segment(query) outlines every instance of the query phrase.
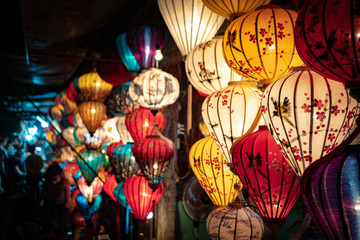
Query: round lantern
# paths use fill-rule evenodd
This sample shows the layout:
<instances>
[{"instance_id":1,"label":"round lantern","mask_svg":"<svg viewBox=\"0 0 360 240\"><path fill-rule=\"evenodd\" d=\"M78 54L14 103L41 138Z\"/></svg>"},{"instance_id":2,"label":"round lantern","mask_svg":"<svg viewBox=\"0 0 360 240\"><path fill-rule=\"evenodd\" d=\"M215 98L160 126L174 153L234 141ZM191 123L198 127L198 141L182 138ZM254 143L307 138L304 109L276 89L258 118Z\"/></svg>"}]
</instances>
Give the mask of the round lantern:
<instances>
[{"instance_id":1,"label":"round lantern","mask_svg":"<svg viewBox=\"0 0 360 240\"><path fill-rule=\"evenodd\" d=\"M130 81L113 88L106 101L107 109L112 115L121 115L126 114L139 107L139 104L133 100L130 96L129 91L129 87L131 83L131 81Z\"/></svg>"},{"instance_id":2,"label":"round lantern","mask_svg":"<svg viewBox=\"0 0 360 240\"><path fill-rule=\"evenodd\" d=\"M174 40L182 55L186 56L196 45L209 40L213 38L213 37L221 26L224 20L224 18L216 14L206 7L201 0L158 0L159 9L170 32Z\"/></svg>"},{"instance_id":3,"label":"round lantern","mask_svg":"<svg viewBox=\"0 0 360 240\"><path fill-rule=\"evenodd\" d=\"M202 117L211 135L222 152L227 162L231 162L230 148L235 140L240 137L255 130L261 118L260 99L262 93L248 81L242 82L230 82L228 87L227 87L215 92L207 97L204 101L202 107Z\"/></svg>"},{"instance_id":4,"label":"round lantern","mask_svg":"<svg viewBox=\"0 0 360 240\"><path fill-rule=\"evenodd\" d=\"M96 66L97 71L101 79L115 87L130 80L132 78L125 66L121 60L121 58L116 50L114 49L104 54L100 60L101 61L97 61ZM111 60L106 60L109 59Z\"/></svg>"},{"instance_id":5,"label":"round lantern","mask_svg":"<svg viewBox=\"0 0 360 240\"><path fill-rule=\"evenodd\" d=\"M77 181L77 185L80 190L82 194L87 200L90 203L92 203L99 195L103 189L103 187L104 183L101 181L99 177L95 177L93 181L92 181L90 185L87 184L84 177L82 175Z\"/></svg>"},{"instance_id":6,"label":"round lantern","mask_svg":"<svg viewBox=\"0 0 360 240\"><path fill-rule=\"evenodd\" d=\"M260 126L259 130L244 137L238 140L234 145L232 153L233 159L233 165L244 187L248 192L252 199L264 218L264 222L268 223L270 228L276 223L280 225L285 222L285 219L300 194L300 186L297 176L284 157L266 126Z\"/></svg>"},{"instance_id":7,"label":"round lantern","mask_svg":"<svg viewBox=\"0 0 360 240\"><path fill-rule=\"evenodd\" d=\"M125 123L126 119L126 116L121 116L119 117L118 118L118 122L117 120L116 127L118 132L121 140L124 144L129 143L135 142L134 141L127 128Z\"/></svg>"},{"instance_id":8,"label":"round lantern","mask_svg":"<svg viewBox=\"0 0 360 240\"><path fill-rule=\"evenodd\" d=\"M295 49L294 35L293 31L297 14L295 11L276 8L272 4L271 7L261 9L251 13L243 15L231 22L224 34L223 49L224 58L229 66L236 72L250 80L258 81L260 85L268 84L290 73L292 68L303 64Z\"/></svg>"},{"instance_id":9,"label":"round lantern","mask_svg":"<svg viewBox=\"0 0 360 240\"><path fill-rule=\"evenodd\" d=\"M140 69L140 67L138 63L128 45L126 40L127 38L127 32L126 32L118 35L116 39L116 44L117 50L124 64L129 72L138 72Z\"/></svg>"},{"instance_id":10,"label":"round lantern","mask_svg":"<svg viewBox=\"0 0 360 240\"><path fill-rule=\"evenodd\" d=\"M252 12L258 7L270 3L270 0L220 0L202 0L205 5L206 6L211 10L219 15L220 15L228 19L232 19L240 16L243 14Z\"/></svg>"},{"instance_id":11,"label":"round lantern","mask_svg":"<svg viewBox=\"0 0 360 240\"><path fill-rule=\"evenodd\" d=\"M165 116L163 115L162 111L157 111L155 115L147 108L141 107L127 114L125 120L125 124L127 129L135 142L137 142L149 135L156 135L155 124L160 132L164 129L166 122Z\"/></svg>"},{"instance_id":12,"label":"round lantern","mask_svg":"<svg viewBox=\"0 0 360 240\"><path fill-rule=\"evenodd\" d=\"M140 175L138 176L134 176L128 179L124 183L124 192L129 205L133 211L135 219L139 221L145 221L148 214L153 210L155 206L160 200L162 196L164 191L164 187L162 183L160 183L159 187L155 190L150 187L145 177Z\"/></svg>"},{"instance_id":13,"label":"round lantern","mask_svg":"<svg viewBox=\"0 0 360 240\"><path fill-rule=\"evenodd\" d=\"M333 80L323 77L315 72L305 68L304 68L278 80L267 87L262 99L262 109L263 117L276 142L297 174L301 176L306 168L313 162L327 154L334 149L345 139L349 136L355 125L356 116L360 111L357 107L357 102L349 96L348 92L342 84Z\"/></svg>"},{"instance_id":14,"label":"round lantern","mask_svg":"<svg viewBox=\"0 0 360 240\"><path fill-rule=\"evenodd\" d=\"M158 49L162 50L164 43L164 36L157 28L145 25L143 26L138 26L133 28L129 30L126 37L126 41L130 49L138 63L141 69L147 69L153 67L155 52Z\"/></svg>"},{"instance_id":15,"label":"round lantern","mask_svg":"<svg viewBox=\"0 0 360 240\"><path fill-rule=\"evenodd\" d=\"M83 122L91 135L92 134L96 131L96 129L100 127L106 115L106 107L103 103L96 101L88 101L81 103L79 107L78 108L79 113Z\"/></svg>"},{"instance_id":16,"label":"round lantern","mask_svg":"<svg viewBox=\"0 0 360 240\"><path fill-rule=\"evenodd\" d=\"M307 66L322 76L343 82L347 82L360 81L359 51L360 47L359 42L360 30L358 26L358 8L357 3L348 0L338 1L325 1L315 0L313 1L306 1L300 10L295 27L295 42L298 53Z\"/></svg>"},{"instance_id":17,"label":"round lantern","mask_svg":"<svg viewBox=\"0 0 360 240\"><path fill-rule=\"evenodd\" d=\"M213 139L209 136L198 141L191 147L189 155L189 162L192 169L199 182L215 206L225 206L235 200L237 196L237 192L234 187L234 184L239 182L238 178L230 169L226 164L226 161Z\"/></svg>"},{"instance_id":18,"label":"round lantern","mask_svg":"<svg viewBox=\"0 0 360 240\"><path fill-rule=\"evenodd\" d=\"M244 79L233 71L231 69L227 64L224 59L222 51L222 43L223 41L222 36L218 36L213 39L204 43L202 43L194 47L186 58L185 65L187 76L190 82L194 87L196 89L202 93L206 94L210 94L227 86L228 82L235 81L240 81Z\"/></svg>"},{"instance_id":19,"label":"round lantern","mask_svg":"<svg viewBox=\"0 0 360 240\"><path fill-rule=\"evenodd\" d=\"M112 174L105 182L103 186L103 190L110 196L112 200L116 202L117 200L117 199L114 195L114 190L118 185L117 181L115 180L115 176Z\"/></svg>"},{"instance_id":20,"label":"round lantern","mask_svg":"<svg viewBox=\"0 0 360 240\"><path fill-rule=\"evenodd\" d=\"M112 157L113 151L119 146L124 144L120 141L119 142L115 142L110 144L106 147L106 154L108 157L111 163L112 160L113 162Z\"/></svg>"},{"instance_id":21,"label":"round lantern","mask_svg":"<svg viewBox=\"0 0 360 240\"><path fill-rule=\"evenodd\" d=\"M127 179L135 175L141 174L140 173L140 169L133 154L133 151L134 143L129 143L122 145L118 146L113 150L111 159L111 163L115 176L117 182L123 182Z\"/></svg>"},{"instance_id":22,"label":"round lantern","mask_svg":"<svg viewBox=\"0 0 360 240\"><path fill-rule=\"evenodd\" d=\"M206 225L207 231L210 238L214 240L223 239L248 239L253 240L258 239L260 240L264 231L264 227L263 222L260 216L250 209L250 207L246 206L242 203L231 203L227 206L223 206L215 209L211 212L207 218Z\"/></svg>"},{"instance_id":23,"label":"round lantern","mask_svg":"<svg viewBox=\"0 0 360 240\"><path fill-rule=\"evenodd\" d=\"M87 183L90 184L94 179L102 168L104 164L105 160L105 157L100 151L96 150L87 150L80 152L76 159L76 161L78 164L82 174L84 177Z\"/></svg>"},{"instance_id":24,"label":"round lantern","mask_svg":"<svg viewBox=\"0 0 360 240\"><path fill-rule=\"evenodd\" d=\"M101 194L95 199L93 203L89 204L89 203L85 197L80 193L76 196L76 203L82 216L83 216L86 221L88 221L92 219L92 218L96 213L100 207L102 200Z\"/></svg>"},{"instance_id":25,"label":"round lantern","mask_svg":"<svg viewBox=\"0 0 360 240\"><path fill-rule=\"evenodd\" d=\"M151 68L141 72L138 76L134 78L129 87L129 92L130 96L134 101L138 102L140 106L152 109L157 109L157 110L172 104L176 101L179 96L180 88L178 80L170 74L156 68Z\"/></svg>"},{"instance_id":26,"label":"round lantern","mask_svg":"<svg viewBox=\"0 0 360 240\"><path fill-rule=\"evenodd\" d=\"M115 116L105 121L103 125L103 128L106 134L107 138L107 139L110 143L114 142L118 142L121 140L120 137L119 133L117 129L117 122L120 117ZM124 117L125 119L125 116Z\"/></svg>"},{"instance_id":27,"label":"round lantern","mask_svg":"<svg viewBox=\"0 0 360 240\"><path fill-rule=\"evenodd\" d=\"M142 172L148 181L151 187L158 187L158 186L162 180L164 171L166 170L170 160L173 156L175 147L173 142L169 139L162 136L156 135L148 136L138 142L136 142L133 148L133 154Z\"/></svg>"},{"instance_id":28,"label":"round lantern","mask_svg":"<svg viewBox=\"0 0 360 240\"><path fill-rule=\"evenodd\" d=\"M360 183L360 168L359 164L360 160L360 145L352 145L339 154L329 159L322 159L310 166L305 172L302 179L301 187L305 206L313 220L325 239L359 239L359 234L358 228L360 224L359 218L360 204L360 191L359 187Z\"/></svg>"},{"instance_id":29,"label":"round lantern","mask_svg":"<svg viewBox=\"0 0 360 240\"><path fill-rule=\"evenodd\" d=\"M101 79L97 72L90 72L92 73L87 73L80 76L78 81L78 85L82 95L82 100L89 101L89 100L94 101L104 101L112 89L113 86L109 83L108 83Z\"/></svg>"}]
</instances>

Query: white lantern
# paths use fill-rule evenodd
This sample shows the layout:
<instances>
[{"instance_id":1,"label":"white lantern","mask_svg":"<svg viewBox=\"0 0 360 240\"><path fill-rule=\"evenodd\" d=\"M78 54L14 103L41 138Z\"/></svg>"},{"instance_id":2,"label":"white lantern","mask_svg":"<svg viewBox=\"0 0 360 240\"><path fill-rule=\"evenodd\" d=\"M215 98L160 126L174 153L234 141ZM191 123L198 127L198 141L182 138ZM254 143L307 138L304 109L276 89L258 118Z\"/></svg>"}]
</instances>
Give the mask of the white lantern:
<instances>
[{"instance_id":1,"label":"white lantern","mask_svg":"<svg viewBox=\"0 0 360 240\"><path fill-rule=\"evenodd\" d=\"M75 138L75 137L74 133L75 129L74 127L69 127L67 128L62 131L62 135L65 139L69 145L70 145L74 148L79 145Z\"/></svg>"},{"instance_id":2,"label":"white lantern","mask_svg":"<svg viewBox=\"0 0 360 240\"><path fill-rule=\"evenodd\" d=\"M98 127L93 135L91 135L88 131L84 131L83 135L84 133L85 144L88 148L93 149L99 149L103 144L106 140L107 135L105 130L103 127L99 127L99 129Z\"/></svg>"},{"instance_id":3,"label":"white lantern","mask_svg":"<svg viewBox=\"0 0 360 240\"><path fill-rule=\"evenodd\" d=\"M117 129L117 122L120 117L118 116L116 116L109 119L104 122L103 129L104 129L107 136L107 140L111 143L115 142L119 142L120 141L120 137L119 133Z\"/></svg>"},{"instance_id":4,"label":"white lantern","mask_svg":"<svg viewBox=\"0 0 360 240\"><path fill-rule=\"evenodd\" d=\"M121 142L124 144L131 143L135 142L134 141L129 131L128 131L126 126L125 123L126 116L119 116L116 124L117 130L119 134Z\"/></svg>"}]
</instances>

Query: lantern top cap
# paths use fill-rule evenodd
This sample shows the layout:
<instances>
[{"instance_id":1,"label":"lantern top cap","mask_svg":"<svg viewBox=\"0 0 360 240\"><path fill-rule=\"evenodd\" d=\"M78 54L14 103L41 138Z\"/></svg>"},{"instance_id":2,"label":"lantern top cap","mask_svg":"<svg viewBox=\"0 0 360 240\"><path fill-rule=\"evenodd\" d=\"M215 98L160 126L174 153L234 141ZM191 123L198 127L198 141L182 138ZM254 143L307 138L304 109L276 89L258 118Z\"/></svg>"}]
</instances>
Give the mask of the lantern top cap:
<instances>
[{"instance_id":1,"label":"lantern top cap","mask_svg":"<svg viewBox=\"0 0 360 240\"><path fill-rule=\"evenodd\" d=\"M245 81L230 81L228 84L228 86L233 85L250 84L252 83L248 80Z\"/></svg>"},{"instance_id":2,"label":"lantern top cap","mask_svg":"<svg viewBox=\"0 0 360 240\"><path fill-rule=\"evenodd\" d=\"M228 203L228 206L231 207L235 208L240 209L245 207L243 203L239 202L231 202L233 203Z\"/></svg>"},{"instance_id":3,"label":"lantern top cap","mask_svg":"<svg viewBox=\"0 0 360 240\"><path fill-rule=\"evenodd\" d=\"M258 128L258 130L268 130L268 127L265 125L260 125Z\"/></svg>"}]
</instances>

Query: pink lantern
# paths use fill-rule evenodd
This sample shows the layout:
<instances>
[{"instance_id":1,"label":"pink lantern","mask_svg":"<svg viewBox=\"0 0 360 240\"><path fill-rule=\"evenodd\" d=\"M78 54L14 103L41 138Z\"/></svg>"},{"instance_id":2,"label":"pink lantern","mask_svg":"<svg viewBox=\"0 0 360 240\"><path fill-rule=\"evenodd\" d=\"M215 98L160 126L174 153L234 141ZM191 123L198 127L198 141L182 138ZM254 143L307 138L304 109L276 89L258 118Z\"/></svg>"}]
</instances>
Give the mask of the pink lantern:
<instances>
[{"instance_id":1,"label":"pink lantern","mask_svg":"<svg viewBox=\"0 0 360 240\"><path fill-rule=\"evenodd\" d=\"M77 181L77 183L78 187L83 195L89 203L92 203L95 198L100 194L103 188L103 183L99 177L94 178L90 185L87 184L84 177L82 175Z\"/></svg>"}]
</instances>

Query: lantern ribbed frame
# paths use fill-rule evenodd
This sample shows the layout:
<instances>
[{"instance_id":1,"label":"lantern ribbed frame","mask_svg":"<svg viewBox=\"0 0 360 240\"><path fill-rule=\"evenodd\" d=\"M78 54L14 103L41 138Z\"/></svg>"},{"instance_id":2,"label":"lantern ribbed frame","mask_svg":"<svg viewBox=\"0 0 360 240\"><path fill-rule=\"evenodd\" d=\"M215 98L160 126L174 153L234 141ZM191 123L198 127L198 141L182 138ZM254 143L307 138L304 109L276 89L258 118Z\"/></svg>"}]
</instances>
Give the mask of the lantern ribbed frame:
<instances>
[{"instance_id":1,"label":"lantern ribbed frame","mask_svg":"<svg viewBox=\"0 0 360 240\"><path fill-rule=\"evenodd\" d=\"M209 95L204 101L202 107L202 117L209 131L215 142L219 147L225 157L227 162L231 163L231 158L230 149L235 140L240 137L249 132L252 132L256 127L261 118L260 101L262 93L248 81L242 81L238 82L230 82L228 86Z\"/></svg>"},{"instance_id":2,"label":"lantern ribbed frame","mask_svg":"<svg viewBox=\"0 0 360 240\"><path fill-rule=\"evenodd\" d=\"M239 183L239 179L230 169L226 164L226 161L213 139L209 136L198 141L191 147L189 154L189 163L193 171L199 182L215 206L225 206L235 200L237 196L237 192L234 187L234 183Z\"/></svg>"},{"instance_id":3,"label":"lantern ribbed frame","mask_svg":"<svg viewBox=\"0 0 360 240\"><path fill-rule=\"evenodd\" d=\"M133 152L134 143L128 143L126 144L117 146L113 151L112 153L111 162L115 176L117 182L123 182L125 181L129 178L136 175L140 174L141 172L139 165L138 165Z\"/></svg>"},{"instance_id":4,"label":"lantern ribbed frame","mask_svg":"<svg viewBox=\"0 0 360 240\"><path fill-rule=\"evenodd\" d=\"M185 57L196 45L209 40L213 38L224 21L224 18L216 14L206 7L201 0L158 0L159 9L170 32L174 40L182 55Z\"/></svg>"},{"instance_id":5,"label":"lantern ribbed frame","mask_svg":"<svg viewBox=\"0 0 360 240\"><path fill-rule=\"evenodd\" d=\"M84 124L88 130L90 134L93 134L101 125L106 115L106 107L102 102L94 101L86 101L82 103L81 103L78 108L79 113Z\"/></svg>"},{"instance_id":6,"label":"lantern ribbed frame","mask_svg":"<svg viewBox=\"0 0 360 240\"><path fill-rule=\"evenodd\" d=\"M105 157L100 151L96 150L84 150L78 154L81 155L76 157L76 161L79 166L79 168L87 183L90 184L101 170L105 161ZM86 163L83 162L86 161Z\"/></svg>"},{"instance_id":7,"label":"lantern ribbed frame","mask_svg":"<svg viewBox=\"0 0 360 240\"><path fill-rule=\"evenodd\" d=\"M348 137L354 128L356 119L355 115L359 114L360 110L356 101L350 97L348 92L345 88L342 83L326 78L307 68L303 67L297 71L276 81L268 86L263 94L262 103L262 111L263 117L275 140L292 167L297 174L301 176L306 168L313 162L324 156L333 150Z\"/></svg>"},{"instance_id":8,"label":"lantern ribbed frame","mask_svg":"<svg viewBox=\"0 0 360 240\"><path fill-rule=\"evenodd\" d=\"M228 65L236 72L252 81L258 81L260 85L268 84L290 73L292 68L303 65L301 60L296 51L294 39L294 28L297 15L295 11L269 7L258 10L252 13L243 15L231 22L224 34L223 49L223 55Z\"/></svg>"},{"instance_id":9,"label":"lantern ribbed frame","mask_svg":"<svg viewBox=\"0 0 360 240\"><path fill-rule=\"evenodd\" d=\"M129 94L131 98L141 106L152 109L160 109L167 106L172 104L178 99L180 92L180 88L178 80L175 77L168 73L156 68L149 68L151 69L144 70L134 78L129 87Z\"/></svg>"},{"instance_id":10,"label":"lantern ribbed frame","mask_svg":"<svg viewBox=\"0 0 360 240\"><path fill-rule=\"evenodd\" d=\"M246 79L234 72L227 64L223 56L222 48L223 36L217 36L213 39L208 41L200 44L196 46L191 50L186 59L185 64L186 72L188 79L194 88L203 93L208 95L227 86L228 82L235 81L241 81Z\"/></svg>"},{"instance_id":11,"label":"lantern ribbed frame","mask_svg":"<svg viewBox=\"0 0 360 240\"><path fill-rule=\"evenodd\" d=\"M124 64L130 73L131 72L138 72L140 69L140 67L138 63L128 45L126 40L127 36L127 32L126 32L118 35L116 39L116 46L119 54Z\"/></svg>"},{"instance_id":12,"label":"lantern ribbed frame","mask_svg":"<svg viewBox=\"0 0 360 240\"><path fill-rule=\"evenodd\" d=\"M105 99L109 94L113 87L114 86L110 84L101 79L97 72L90 72L92 73L87 73L80 76L78 81L78 85L82 95L82 100L89 101L104 101Z\"/></svg>"},{"instance_id":13,"label":"lantern ribbed frame","mask_svg":"<svg viewBox=\"0 0 360 240\"><path fill-rule=\"evenodd\" d=\"M134 141L130 133L127 128L125 123L126 119L126 116L119 116L116 125L117 130L119 134L121 140L124 144L129 143L133 143Z\"/></svg>"},{"instance_id":14,"label":"lantern ribbed frame","mask_svg":"<svg viewBox=\"0 0 360 240\"><path fill-rule=\"evenodd\" d=\"M264 231L264 227L263 222L260 216L250 209L250 207L244 207L240 202L235 204L229 204L229 206L224 206L216 208L208 215L206 223L206 227L210 238L214 240L223 239L245 239L254 240L258 239L260 240Z\"/></svg>"},{"instance_id":15,"label":"lantern ribbed frame","mask_svg":"<svg viewBox=\"0 0 360 240\"><path fill-rule=\"evenodd\" d=\"M174 153L174 144L171 140L164 137L156 136L148 136L140 141L135 143L133 150L134 156L143 174L148 181L150 186L155 185L153 186L159 185L162 180L164 171L166 170L172 157Z\"/></svg>"}]
</instances>

